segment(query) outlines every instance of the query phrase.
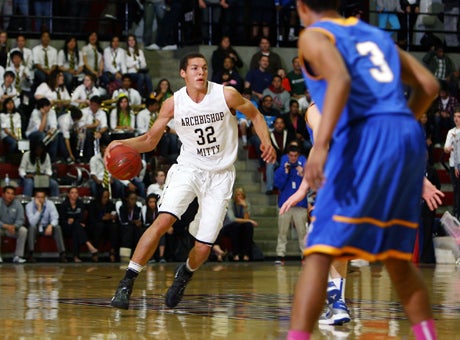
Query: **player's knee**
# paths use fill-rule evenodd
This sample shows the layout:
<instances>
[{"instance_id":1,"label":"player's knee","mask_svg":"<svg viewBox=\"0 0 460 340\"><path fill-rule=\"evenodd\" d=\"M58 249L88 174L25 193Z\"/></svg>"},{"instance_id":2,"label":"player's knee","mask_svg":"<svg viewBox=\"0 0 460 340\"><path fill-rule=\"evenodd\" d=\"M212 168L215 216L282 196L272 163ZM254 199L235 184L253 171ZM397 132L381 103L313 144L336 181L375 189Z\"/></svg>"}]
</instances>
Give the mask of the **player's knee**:
<instances>
[{"instance_id":1,"label":"player's knee","mask_svg":"<svg viewBox=\"0 0 460 340\"><path fill-rule=\"evenodd\" d=\"M202 243L198 241L196 241L195 244L195 251L201 255L205 257L207 257L210 253L212 247L208 244Z\"/></svg>"}]
</instances>

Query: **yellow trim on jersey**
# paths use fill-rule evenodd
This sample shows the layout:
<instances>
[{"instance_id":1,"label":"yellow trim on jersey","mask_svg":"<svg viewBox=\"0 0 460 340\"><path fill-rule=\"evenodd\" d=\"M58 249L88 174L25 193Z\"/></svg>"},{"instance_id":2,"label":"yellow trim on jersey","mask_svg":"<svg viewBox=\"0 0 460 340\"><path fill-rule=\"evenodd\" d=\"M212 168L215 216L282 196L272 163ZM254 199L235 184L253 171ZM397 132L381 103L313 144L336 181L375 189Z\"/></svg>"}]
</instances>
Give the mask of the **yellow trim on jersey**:
<instances>
[{"instance_id":1,"label":"yellow trim on jersey","mask_svg":"<svg viewBox=\"0 0 460 340\"><path fill-rule=\"evenodd\" d=\"M339 259L344 260L357 259L357 258L366 260L372 262L383 260L390 258L395 258L397 259L411 261L412 257L412 253L407 253L400 251L392 249L385 251L381 253L375 254L370 253L358 248L347 246L342 248L338 248L326 245L319 244L309 247L303 251L303 255L307 256L314 253L321 253L333 256Z\"/></svg>"},{"instance_id":2,"label":"yellow trim on jersey","mask_svg":"<svg viewBox=\"0 0 460 340\"><path fill-rule=\"evenodd\" d=\"M325 18L320 21L330 21L335 23L339 25L346 26L352 26L357 24L359 20L355 17L350 17L346 18L340 17L342 18Z\"/></svg>"},{"instance_id":3,"label":"yellow trim on jersey","mask_svg":"<svg viewBox=\"0 0 460 340\"><path fill-rule=\"evenodd\" d=\"M332 219L337 222L352 224L361 224L368 223L383 228L390 227L394 225L402 225L402 226L414 229L418 228L418 223L399 219L393 219L388 221L384 221L378 220L374 218L369 217L355 218L337 215L333 215Z\"/></svg>"}]
</instances>

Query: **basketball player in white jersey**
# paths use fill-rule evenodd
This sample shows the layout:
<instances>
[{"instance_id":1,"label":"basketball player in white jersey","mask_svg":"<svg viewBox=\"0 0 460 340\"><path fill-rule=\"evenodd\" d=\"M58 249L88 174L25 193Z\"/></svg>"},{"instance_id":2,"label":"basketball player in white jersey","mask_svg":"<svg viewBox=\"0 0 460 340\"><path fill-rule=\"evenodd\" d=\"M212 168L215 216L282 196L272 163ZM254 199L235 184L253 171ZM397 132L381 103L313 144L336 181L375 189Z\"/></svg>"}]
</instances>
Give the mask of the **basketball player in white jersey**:
<instances>
[{"instance_id":1,"label":"basketball player in white jersey","mask_svg":"<svg viewBox=\"0 0 460 340\"><path fill-rule=\"evenodd\" d=\"M268 128L262 115L253 105L232 87L226 87L208 81L208 66L205 57L197 52L184 57L180 63L180 74L186 85L163 103L157 119L152 127L146 134L130 139L111 142L105 156L120 143L133 147L141 154L154 149L161 138L168 122L173 118L176 131L182 143L180 154L175 165L169 170L163 194L159 206L159 215L143 235L134 252L124 277L121 281L111 302L111 306L127 309L134 281L153 254L161 237L185 211L196 196L200 205L195 218L188 229L195 239L195 243L189 254L187 261L179 266L176 272L174 281L166 294L165 305L173 309L181 300L186 286L193 274L207 259L222 226L228 202L232 195L232 189L235 177L234 163L237 157L238 134L235 110L242 112L253 122L255 130L261 141L262 158L267 162L275 162L276 154L270 142Z\"/></svg>"}]
</instances>

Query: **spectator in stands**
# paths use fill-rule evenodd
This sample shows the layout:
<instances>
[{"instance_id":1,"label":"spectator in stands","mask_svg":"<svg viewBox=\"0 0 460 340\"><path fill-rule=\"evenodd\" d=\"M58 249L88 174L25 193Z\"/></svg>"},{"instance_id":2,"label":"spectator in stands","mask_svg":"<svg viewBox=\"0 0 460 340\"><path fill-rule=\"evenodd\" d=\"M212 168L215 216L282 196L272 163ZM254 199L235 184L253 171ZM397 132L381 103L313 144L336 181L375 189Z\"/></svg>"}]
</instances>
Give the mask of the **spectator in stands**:
<instances>
[{"instance_id":1,"label":"spectator in stands","mask_svg":"<svg viewBox=\"0 0 460 340\"><path fill-rule=\"evenodd\" d=\"M433 145L434 128L433 123L429 121L428 116L426 113L420 116L419 119L420 124L424 132L426 144L429 160L429 164L433 163L432 155L433 157L433 149L434 143Z\"/></svg>"},{"instance_id":2,"label":"spectator in stands","mask_svg":"<svg viewBox=\"0 0 460 340\"><path fill-rule=\"evenodd\" d=\"M127 39L126 62L127 68L127 72L131 78L131 79L136 85L138 91L144 98L150 95L153 91L153 87L152 82L147 65L144 53L139 47L135 35L130 34Z\"/></svg>"},{"instance_id":3,"label":"spectator in stands","mask_svg":"<svg viewBox=\"0 0 460 340\"><path fill-rule=\"evenodd\" d=\"M85 220L86 216L86 210L83 202L79 197L78 187L70 187L66 198L60 207L59 212L59 222L64 234L72 239L72 246L73 262L78 263L83 262L80 258L80 246L86 245L91 254L92 262L98 262L98 251L88 239L88 238Z\"/></svg>"},{"instance_id":4,"label":"spectator in stands","mask_svg":"<svg viewBox=\"0 0 460 340\"><path fill-rule=\"evenodd\" d=\"M117 222L117 215L114 204L110 199L110 193L108 189L104 188L88 208L88 223L87 227L92 240L92 244L100 249L102 240L109 240L110 244L109 258L111 262L117 262L119 243L119 228Z\"/></svg>"},{"instance_id":5,"label":"spectator in stands","mask_svg":"<svg viewBox=\"0 0 460 340\"><path fill-rule=\"evenodd\" d=\"M59 255L60 262L67 262L67 259L65 255L65 247L63 239L61 227L59 225L59 213L54 203L47 198L46 190L41 188L36 188L34 191L34 197L25 207L27 220L29 224L28 241L28 247L29 253L28 262L34 263L36 260L33 256L34 249L37 236L53 237L56 243Z\"/></svg>"},{"instance_id":6,"label":"spectator in stands","mask_svg":"<svg viewBox=\"0 0 460 340\"><path fill-rule=\"evenodd\" d=\"M71 96L71 104L81 106L86 106L90 104L90 99L95 96L99 96L102 94L96 86L96 79L94 75L90 73L91 74L86 74L83 78L83 83L77 86L73 92Z\"/></svg>"},{"instance_id":7,"label":"spectator in stands","mask_svg":"<svg viewBox=\"0 0 460 340\"><path fill-rule=\"evenodd\" d=\"M171 87L170 83L168 79L162 78L158 83L153 93L155 99L159 102L161 106L164 101L169 98L173 96L173 91Z\"/></svg>"},{"instance_id":8,"label":"spectator in stands","mask_svg":"<svg viewBox=\"0 0 460 340\"><path fill-rule=\"evenodd\" d=\"M98 96L92 96L89 102L89 107L82 110L82 112L86 120L86 129L90 132L86 134L86 138L88 138L89 147L88 151L88 155L92 156L100 152L100 146L101 140L108 138L108 131L107 116L106 112L100 109L101 105L101 98ZM93 149L90 149L92 145Z\"/></svg>"},{"instance_id":9,"label":"spectator in stands","mask_svg":"<svg viewBox=\"0 0 460 340\"><path fill-rule=\"evenodd\" d=\"M184 5L185 3L189 4L194 2L185 2L181 0L169 0L165 5L165 16L162 21L163 27L164 36L161 42L160 46L162 50L177 50L178 38L178 24L184 16ZM182 32L187 33L183 26Z\"/></svg>"},{"instance_id":10,"label":"spectator in stands","mask_svg":"<svg viewBox=\"0 0 460 340\"><path fill-rule=\"evenodd\" d=\"M258 102L262 101L263 92L271 83L273 75L268 71L269 63L269 57L265 55L261 55L259 59L259 65L257 68L249 70L246 75L244 88L251 88L252 94Z\"/></svg>"},{"instance_id":11,"label":"spectator in stands","mask_svg":"<svg viewBox=\"0 0 460 340\"><path fill-rule=\"evenodd\" d=\"M454 193L453 215L458 218L460 217L460 110L456 110L453 116L454 116L455 127L454 127L448 131L446 139L444 146L444 151L450 155L449 162L449 171Z\"/></svg>"},{"instance_id":12,"label":"spectator in stands","mask_svg":"<svg viewBox=\"0 0 460 340\"><path fill-rule=\"evenodd\" d=\"M458 0L443 0L442 2L444 5L444 29L446 33L445 36L445 40L446 46L451 47L459 47L459 29L458 25L460 12L460 4Z\"/></svg>"},{"instance_id":13,"label":"spectator in stands","mask_svg":"<svg viewBox=\"0 0 460 340\"><path fill-rule=\"evenodd\" d=\"M18 170L19 175L22 179L23 189L24 196L32 196L33 190L39 187L49 188L50 195L54 197L59 196L59 187L57 181L52 177L52 170L50 157L45 148L43 142L35 141L30 144L30 151L26 151L23 155Z\"/></svg>"},{"instance_id":14,"label":"spectator in stands","mask_svg":"<svg viewBox=\"0 0 460 340\"><path fill-rule=\"evenodd\" d=\"M441 87L438 97L433 104L436 110L434 114L434 130L435 144L438 144L445 140L446 135L448 130L454 126L454 114L456 111L458 106L458 102L457 98L449 95L446 87Z\"/></svg>"},{"instance_id":15,"label":"spectator in stands","mask_svg":"<svg viewBox=\"0 0 460 340\"><path fill-rule=\"evenodd\" d=\"M71 36L66 38L63 48L58 53L58 66L59 70L63 73L64 77L65 87L70 94L76 86L78 81L82 74L84 66L83 58L79 50L77 40L75 36Z\"/></svg>"},{"instance_id":16,"label":"spectator in stands","mask_svg":"<svg viewBox=\"0 0 460 340\"><path fill-rule=\"evenodd\" d=\"M154 194L160 197L162 195L165 184L166 179L166 175L165 171L161 170L156 170L155 173L154 177L155 179L155 183L152 183L147 189L147 196L151 196L149 195Z\"/></svg>"},{"instance_id":17,"label":"spectator in stands","mask_svg":"<svg viewBox=\"0 0 460 340\"><path fill-rule=\"evenodd\" d=\"M103 157L108 144L106 140L100 140L100 153L96 154L91 158L89 163L90 173L90 179L88 182L91 192L92 197L100 197L104 188L110 190L111 198L120 199L124 198L124 193L125 189L122 183L118 180L112 177L108 170L106 169Z\"/></svg>"},{"instance_id":18,"label":"spectator in stands","mask_svg":"<svg viewBox=\"0 0 460 340\"><path fill-rule=\"evenodd\" d=\"M281 68L277 70L277 75L281 77L282 82L282 86L289 94L291 91L291 86L288 78L287 77L286 70L283 68Z\"/></svg>"},{"instance_id":19,"label":"spectator in stands","mask_svg":"<svg viewBox=\"0 0 460 340\"><path fill-rule=\"evenodd\" d=\"M302 114L300 114L299 107L299 103L293 98L290 102L290 109L288 114L286 117L286 125L288 129L292 131L295 135L296 139L299 143L300 147L300 152L304 154L308 155L309 152L312 146L309 133L307 129L305 120Z\"/></svg>"},{"instance_id":20,"label":"spectator in stands","mask_svg":"<svg viewBox=\"0 0 460 340\"><path fill-rule=\"evenodd\" d=\"M153 222L158 216L158 208L157 203L160 197L153 193L148 195L146 200L146 204L142 206L141 212L144 225L144 230L150 227ZM170 227L166 234L161 237L159 242L157 251L154 254L154 258L150 261L153 262L166 263L165 251L167 247L167 243L170 237L174 231L173 227Z\"/></svg>"},{"instance_id":21,"label":"spectator in stands","mask_svg":"<svg viewBox=\"0 0 460 340\"><path fill-rule=\"evenodd\" d=\"M398 40L404 45L401 46L409 45L410 47L413 43L413 31L418 15L420 12L420 0L400 0L401 9L402 9L404 13L400 14L399 17L401 23L401 27Z\"/></svg>"},{"instance_id":22,"label":"spectator in stands","mask_svg":"<svg viewBox=\"0 0 460 340\"><path fill-rule=\"evenodd\" d=\"M233 60L234 67L239 68L243 67L243 62L238 54L231 44L230 38L227 36L223 36L216 50L214 50L211 58L212 72L213 77L225 68L224 64L224 60L229 57Z\"/></svg>"},{"instance_id":23,"label":"spectator in stands","mask_svg":"<svg viewBox=\"0 0 460 340\"><path fill-rule=\"evenodd\" d=\"M32 83L31 70L23 64L23 56L20 51L16 50L10 53L10 65L6 71L12 71L15 76L14 81L14 85L16 90L18 94L18 99L21 99L22 95L30 92Z\"/></svg>"},{"instance_id":24,"label":"spectator in stands","mask_svg":"<svg viewBox=\"0 0 460 340\"><path fill-rule=\"evenodd\" d=\"M67 113L64 114L59 117L58 122L60 133L58 142L60 146L64 146L62 149L62 154L70 165L77 161L89 160L89 155L91 152L92 146L87 136L91 132L86 129L86 117L84 117L82 111L78 108L72 106Z\"/></svg>"},{"instance_id":25,"label":"spectator in stands","mask_svg":"<svg viewBox=\"0 0 460 340\"><path fill-rule=\"evenodd\" d=\"M443 46L432 46L423 58L423 61L427 67L442 84L444 84L448 81L450 76L456 71L455 64L449 56L445 54Z\"/></svg>"},{"instance_id":26,"label":"spectator in stands","mask_svg":"<svg viewBox=\"0 0 460 340\"><path fill-rule=\"evenodd\" d=\"M158 116L159 112L160 106L157 100L153 98L148 97L145 102L146 108L142 110L138 113L136 117L137 123L137 131L139 135L146 133L151 127Z\"/></svg>"},{"instance_id":27,"label":"spectator in stands","mask_svg":"<svg viewBox=\"0 0 460 340\"><path fill-rule=\"evenodd\" d=\"M404 13L401 8L399 0L377 0L376 9L378 13L378 27L385 30L389 28L393 32L397 32L401 28L400 23L398 17L398 13Z\"/></svg>"},{"instance_id":28,"label":"spectator in stands","mask_svg":"<svg viewBox=\"0 0 460 340\"><path fill-rule=\"evenodd\" d=\"M99 45L98 36L97 32L91 32L88 37L88 43L82 49L82 54L84 65L84 73L90 74L94 76L97 81L102 75L104 68L103 51Z\"/></svg>"},{"instance_id":29,"label":"spectator in stands","mask_svg":"<svg viewBox=\"0 0 460 340\"><path fill-rule=\"evenodd\" d=\"M231 241L233 260L237 262L241 259L244 261L248 261L251 259L253 240L254 227L258 227L258 223L255 220L251 219L251 207L249 202L246 198L245 192L243 188L239 187L234 190L233 199L229 202L226 217L223 224L223 227L219 235L219 239L223 237L229 237Z\"/></svg>"},{"instance_id":30,"label":"spectator in stands","mask_svg":"<svg viewBox=\"0 0 460 340\"><path fill-rule=\"evenodd\" d=\"M3 75L3 81L1 85L0 86L0 104L4 105L4 101L8 98L14 99L13 100L16 107L19 107L20 103L20 99L19 94L16 89L14 85L15 83L15 75L13 71L7 70Z\"/></svg>"},{"instance_id":31,"label":"spectator in stands","mask_svg":"<svg viewBox=\"0 0 460 340\"><path fill-rule=\"evenodd\" d=\"M271 51L270 46L270 42L268 38L262 37L259 42L259 51L252 56L251 61L249 67L250 70L260 68L260 56L268 56L268 61L267 70L272 76L276 74L278 69L283 67L280 56L275 52Z\"/></svg>"},{"instance_id":32,"label":"spectator in stands","mask_svg":"<svg viewBox=\"0 0 460 340\"><path fill-rule=\"evenodd\" d=\"M260 0L252 0L250 3L250 8L252 27L251 35L251 39L254 40L261 36L268 41L268 37L270 36L270 27L274 27L274 21L275 9L274 2L270 1Z\"/></svg>"},{"instance_id":33,"label":"spectator in stands","mask_svg":"<svg viewBox=\"0 0 460 340\"><path fill-rule=\"evenodd\" d=\"M278 207L280 208L289 197L296 192L302 182L304 166L306 162L306 158L300 154L300 149L294 145L287 146L287 154L283 155L280 160L280 165L275 172L274 181L275 185L279 190ZM287 212L278 216L278 235L276 251L277 257L276 264L284 264L286 252L287 238L291 223L293 223L297 231L298 242L301 255L304 247L304 239L306 234L307 214L308 203L306 197Z\"/></svg>"},{"instance_id":34,"label":"spectator in stands","mask_svg":"<svg viewBox=\"0 0 460 340\"><path fill-rule=\"evenodd\" d=\"M10 51L10 48L8 44L8 33L5 31L0 31L0 67L1 65L4 69L7 67L7 63Z\"/></svg>"},{"instance_id":35,"label":"spectator in stands","mask_svg":"<svg viewBox=\"0 0 460 340\"><path fill-rule=\"evenodd\" d=\"M179 156L181 145L181 143L177 135L175 128L175 124L173 119L171 119L166 128L164 133L159 142L158 147L161 158L160 162L168 164L172 164L176 163L177 157Z\"/></svg>"},{"instance_id":36,"label":"spectator in stands","mask_svg":"<svg viewBox=\"0 0 460 340\"><path fill-rule=\"evenodd\" d=\"M51 28L52 6L52 0L38 0L33 2L34 6L35 22L35 31L41 31L45 29L47 30Z\"/></svg>"},{"instance_id":37,"label":"spectator in stands","mask_svg":"<svg viewBox=\"0 0 460 340\"><path fill-rule=\"evenodd\" d=\"M271 85L266 88L262 93L263 97L269 95L273 100L273 107L277 110L282 114L289 112L290 95L289 92L284 89L282 85L282 78L278 75L274 75L272 79Z\"/></svg>"},{"instance_id":38,"label":"spectator in stands","mask_svg":"<svg viewBox=\"0 0 460 340\"><path fill-rule=\"evenodd\" d=\"M264 117L268 127L270 131L272 131L274 127L274 122L276 118L280 115L280 113L277 109L273 107L273 98L269 95L265 95L262 100L262 101L258 107L259 111L261 112Z\"/></svg>"},{"instance_id":39,"label":"spectator in stands","mask_svg":"<svg viewBox=\"0 0 460 340\"><path fill-rule=\"evenodd\" d=\"M130 180L121 180L120 182L124 185L126 189L125 191L132 192L136 193L138 196L144 199L146 198L146 191L144 181L144 177L146 172L147 166L145 160L142 160L142 165L141 170L140 170L138 175Z\"/></svg>"},{"instance_id":40,"label":"spectator in stands","mask_svg":"<svg viewBox=\"0 0 460 340\"><path fill-rule=\"evenodd\" d=\"M166 6L164 0L146 0L144 3L144 18L143 41L146 50L159 50L166 44L163 42L164 38L164 29L163 20L165 13ZM157 23L157 28L155 36L152 29L155 18Z\"/></svg>"},{"instance_id":41,"label":"spectator in stands","mask_svg":"<svg viewBox=\"0 0 460 340\"><path fill-rule=\"evenodd\" d=\"M248 136L248 132L251 126L251 120L250 120L241 112L237 110L236 113L236 117L238 121L238 125L241 136L243 148L247 146ZM243 90L242 95L244 97L248 100L251 101L257 108L257 103L253 100L251 98L252 92L249 88Z\"/></svg>"},{"instance_id":42,"label":"spectator in stands","mask_svg":"<svg viewBox=\"0 0 460 340\"><path fill-rule=\"evenodd\" d=\"M212 81L221 84L228 86L232 86L236 88L240 92L243 90L244 82L242 78L238 72L235 67L234 60L230 57L225 57L223 63L223 68L219 71L214 73L213 76Z\"/></svg>"},{"instance_id":43,"label":"spectator in stands","mask_svg":"<svg viewBox=\"0 0 460 340\"><path fill-rule=\"evenodd\" d=\"M266 171L266 194L270 195L274 193L274 177L275 169L280 165L282 155L286 152L288 147L291 142L295 140L295 135L290 131L286 127L284 119L281 117L276 117L274 124L274 128L270 135L272 143L276 151L277 155L277 159L276 163L265 163Z\"/></svg>"},{"instance_id":44,"label":"spectator in stands","mask_svg":"<svg viewBox=\"0 0 460 340\"><path fill-rule=\"evenodd\" d=\"M136 120L133 110L131 109L128 97L123 94L117 100L116 108L113 109L110 114L110 126L111 130L120 130L126 133L133 134L135 129Z\"/></svg>"},{"instance_id":45,"label":"spectator in stands","mask_svg":"<svg viewBox=\"0 0 460 340\"><path fill-rule=\"evenodd\" d=\"M278 22L280 26L280 35L278 38L279 41L288 41L292 42L298 39L296 35L296 29L299 25L299 18L297 14L296 7L296 0L275 0L274 2L277 10Z\"/></svg>"},{"instance_id":46,"label":"spectator in stands","mask_svg":"<svg viewBox=\"0 0 460 340\"><path fill-rule=\"evenodd\" d=\"M141 104L142 103L142 99L140 93L136 89L132 88L132 82L131 75L129 74L124 74L122 77L122 86L121 88L114 91L113 94L112 99L117 99L124 95L128 98L129 102L129 104L133 106L137 106Z\"/></svg>"},{"instance_id":47,"label":"spectator in stands","mask_svg":"<svg viewBox=\"0 0 460 340\"><path fill-rule=\"evenodd\" d=\"M293 98L298 99L305 96L306 87L304 79L302 73L299 57L295 56L292 60L292 69L286 76L289 80L291 89L290 93Z\"/></svg>"},{"instance_id":48,"label":"spectator in stands","mask_svg":"<svg viewBox=\"0 0 460 340\"><path fill-rule=\"evenodd\" d=\"M211 45L216 43L221 35L220 29L221 25L220 24L222 11L222 7L227 7L226 0L198 0L198 5L200 9L201 13L201 36L203 44Z\"/></svg>"},{"instance_id":49,"label":"spectator in stands","mask_svg":"<svg viewBox=\"0 0 460 340\"><path fill-rule=\"evenodd\" d=\"M27 47L26 46L26 39L24 35L23 34L19 34L16 38L16 47L12 48L10 52L11 53L15 51L17 51L21 52L22 56L22 62L23 64L29 71L32 75L32 71L34 64L33 53L31 49ZM12 57L10 60L10 65L12 62Z\"/></svg>"},{"instance_id":50,"label":"spectator in stands","mask_svg":"<svg viewBox=\"0 0 460 340\"><path fill-rule=\"evenodd\" d=\"M120 248L120 257L131 257L131 253L135 248L140 238L146 229L142 220L142 205L137 205L137 195L133 192L128 192L125 197L118 211L118 214L120 226L121 243Z\"/></svg>"},{"instance_id":51,"label":"spectator in stands","mask_svg":"<svg viewBox=\"0 0 460 340\"><path fill-rule=\"evenodd\" d=\"M32 49L35 71L34 79L35 87L44 82L47 82L51 74L58 66L57 51L54 47L50 46L50 34L46 31L42 31L40 38L40 44L36 46Z\"/></svg>"},{"instance_id":52,"label":"spectator in stands","mask_svg":"<svg viewBox=\"0 0 460 340\"><path fill-rule=\"evenodd\" d=\"M65 82L63 73L57 69L50 74L48 81L43 83L38 86L35 92L34 96L36 100L43 98L47 98L52 104L56 108L58 115L63 113L70 104L70 95L65 86Z\"/></svg>"},{"instance_id":53,"label":"spectator in stands","mask_svg":"<svg viewBox=\"0 0 460 340\"><path fill-rule=\"evenodd\" d=\"M37 101L36 107L31 114L25 136L31 141L31 145L42 141L47 147L51 161L55 161L57 157L58 144L56 139L58 132L56 113L51 107L50 101L46 98L42 98Z\"/></svg>"},{"instance_id":54,"label":"spectator in stands","mask_svg":"<svg viewBox=\"0 0 460 340\"><path fill-rule=\"evenodd\" d=\"M18 153L18 140L22 139L22 126L21 115L17 111L14 103L13 98L7 98L3 103L3 111L0 115L1 135L0 133L1 138L7 149L9 154Z\"/></svg>"},{"instance_id":55,"label":"spectator in stands","mask_svg":"<svg viewBox=\"0 0 460 340\"><path fill-rule=\"evenodd\" d=\"M25 220L24 217L24 209L22 205L15 197L15 188L6 184L3 188L2 196L0 199L0 243L3 236L7 236L16 239L16 246L14 256L12 262L21 264L26 262L24 256L24 252L27 236L27 229L24 225ZM0 263L4 262L0 252Z\"/></svg>"},{"instance_id":56,"label":"spectator in stands","mask_svg":"<svg viewBox=\"0 0 460 340\"><path fill-rule=\"evenodd\" d=\"M119 47L119 36L113 36L111 40L110 45L105 48L103 52L104 70L101 80L102 86L108 86L111 82L115 83L113 87L115 89L121 86L122 75L127 72L126 58L126 54L125 50ZM109 96L113 93L108 88Z\"/></svg>"},{"instance_id":57,"label":"spectator in stands","mask_svg":"<svg viewBox=\"0 0 460 340\"><path fill-rule=\"evenodd\" d=\"M242 0L226 0L227 6L223 6L223 12L222 30L223 36L228 36L233 43L237 45L246 45L248 42L245 24L245 14L248 1Z\"/></svg>"}]
</instances>

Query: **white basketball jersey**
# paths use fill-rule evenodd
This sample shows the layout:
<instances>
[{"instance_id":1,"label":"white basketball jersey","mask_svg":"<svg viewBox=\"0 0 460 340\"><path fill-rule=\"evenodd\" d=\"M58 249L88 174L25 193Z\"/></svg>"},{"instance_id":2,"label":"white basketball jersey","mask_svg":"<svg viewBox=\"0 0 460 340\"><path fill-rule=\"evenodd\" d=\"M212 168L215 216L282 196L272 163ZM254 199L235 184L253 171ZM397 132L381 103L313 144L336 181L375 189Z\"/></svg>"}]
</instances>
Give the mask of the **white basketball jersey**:
<instances>
[{"instance_id":1,"label":"white basketball jersey","mask_svg":"<svg viewBox=\"0 0 460 340\"><path fill-rule=\"evenodd\" d=\"M174 93L174 117L175 129L182 144L180 154L177 160L179 164L188 164L197 168L205 170L222 170L232 167L237 157L238 135L237 120L228 107L224 95L224 86L212 82L208 82L208 90L203 100L199 103L194 102L188 95L185 86Z\"/></svg>"}]
</instances>

